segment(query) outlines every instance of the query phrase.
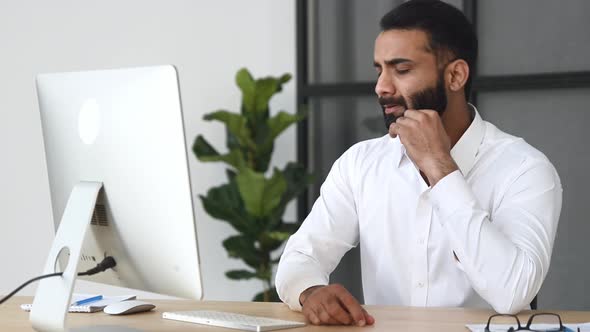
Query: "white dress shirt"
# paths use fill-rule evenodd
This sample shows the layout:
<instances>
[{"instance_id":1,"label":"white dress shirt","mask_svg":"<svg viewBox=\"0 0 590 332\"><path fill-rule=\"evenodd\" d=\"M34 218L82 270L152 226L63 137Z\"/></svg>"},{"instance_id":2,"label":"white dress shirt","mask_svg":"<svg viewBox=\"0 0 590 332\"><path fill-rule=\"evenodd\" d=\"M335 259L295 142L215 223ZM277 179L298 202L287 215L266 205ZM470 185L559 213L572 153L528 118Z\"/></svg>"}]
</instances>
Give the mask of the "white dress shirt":
<instances>
[{"instance_id":1,"label":"white dress shirt","mask_svg":"<svg viewBox=\"0 0 590 332\"><path fill-rule=\"evenodd\" d=\"M474 120L450 153L460 169L444 177L433 187L428 187L398 139L386 136L358 143L345 152L334 164L321 188L320 196L300 228L288 241L278 267L276 284L279 297L294 310L301 310L299 295L308 287L328 284L329 276L347 251L360 244L362 282L365 303L381 305L491 307L501 313L515 313L527 307L539 290L548 270L562 202L562 187L556 170L544 155L521 139L503 132L481 118L473 107Z\"/></svg>"}]
</instances>

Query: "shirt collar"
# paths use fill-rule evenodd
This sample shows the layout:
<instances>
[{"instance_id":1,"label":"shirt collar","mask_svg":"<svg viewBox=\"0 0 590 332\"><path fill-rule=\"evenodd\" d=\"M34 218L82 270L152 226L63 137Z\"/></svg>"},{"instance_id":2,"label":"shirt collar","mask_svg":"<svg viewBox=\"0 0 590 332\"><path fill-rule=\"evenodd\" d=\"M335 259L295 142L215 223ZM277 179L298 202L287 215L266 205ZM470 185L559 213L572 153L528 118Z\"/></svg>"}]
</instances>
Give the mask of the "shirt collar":
<instances>
[{"instance_id":1,"label":"shirt collar","mask_svg":"<svg viewBox=\"0 0 590 332\"><path fill-rule=\"evenodd\" d=\"M465 132L451 150L451 156L455 161L461 172L464 176L467 175L474 165L476 156L485 134L485 125L475 106L471 104L468 104L473 114L473 121Z\"/></svg>"},{"instance_id":2,"label":"shirt collar","mask_svg":"<svg viewBox=\"0 0 590 332\"><path fill-rule=\"evenodd\" d=\"M462 174L465 175L472 169L480 145L483 140L485 132L485 125L475 106L469 103L468 105L473 115L473 120L468 128L451 150L451 155L457 164ZM405 157L409 159L406 153L406 150L397 137L391 141L395 142L394 163L398 168Z\"/></svg>"}]
</instances>

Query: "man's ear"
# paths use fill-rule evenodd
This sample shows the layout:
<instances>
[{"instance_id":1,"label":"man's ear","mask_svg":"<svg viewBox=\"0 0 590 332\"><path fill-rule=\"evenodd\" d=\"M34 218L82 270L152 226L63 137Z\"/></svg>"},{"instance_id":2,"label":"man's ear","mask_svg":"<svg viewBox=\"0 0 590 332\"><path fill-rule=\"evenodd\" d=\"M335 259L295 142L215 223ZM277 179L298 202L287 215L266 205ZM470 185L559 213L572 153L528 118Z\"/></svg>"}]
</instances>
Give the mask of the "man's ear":
<instances>
[{"instance_id":1,"label":"man's ear","mask_svg":"<svg viewBox=\"0 0 590 332\"><path fill-rule=\"evenodd\" d=\"M468 64L463 59L457 59L449 64L446 69L446 75L445 75L449 89L454 92L457 92L462 89L465 85L469 77L470 73Z\"/></svg>"}]
</instances>

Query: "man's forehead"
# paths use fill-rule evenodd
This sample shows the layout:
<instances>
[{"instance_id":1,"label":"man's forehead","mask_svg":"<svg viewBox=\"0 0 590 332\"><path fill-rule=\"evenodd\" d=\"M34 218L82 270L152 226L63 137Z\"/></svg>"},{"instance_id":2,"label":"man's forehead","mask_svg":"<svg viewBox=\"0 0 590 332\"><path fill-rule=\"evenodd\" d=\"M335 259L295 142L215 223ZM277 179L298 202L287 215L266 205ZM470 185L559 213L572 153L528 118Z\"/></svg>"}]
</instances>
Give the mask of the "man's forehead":
<instances>
[{"instance_id":1,"label":"man's forehead","mask_svg":"<svg viewBox=\"0 0 590 332\"><path fill-rule=\"evenodd\" d=\"M426 32L418 29L405 30L399 29L392 29L390 30L382 31L377 37L375 41L375 57L377 58L397 56L405 56L407 57L411 55L417 56L429 54L433 53L430 47L429 38Z\"/></svg>"}]
</instances>

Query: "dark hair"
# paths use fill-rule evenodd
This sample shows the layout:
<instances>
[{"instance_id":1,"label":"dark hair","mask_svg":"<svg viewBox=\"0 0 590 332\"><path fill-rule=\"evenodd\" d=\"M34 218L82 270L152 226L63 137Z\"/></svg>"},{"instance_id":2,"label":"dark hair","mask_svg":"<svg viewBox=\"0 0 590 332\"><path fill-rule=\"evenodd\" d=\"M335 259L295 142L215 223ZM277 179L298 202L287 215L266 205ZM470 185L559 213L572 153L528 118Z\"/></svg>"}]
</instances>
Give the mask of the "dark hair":
<instances>
[{"instance_id":1,"label":"dark hair","mask_svg":"<svg viewBox=\"0 0 590 332\"><path fill-rule=\"evenodd\" d=\"M410 30L416 29L424 31L429 37L429 46L435 54L439 65L444 61L449 61L453 58L459 58L466 61L470 70L469 76L465 86L465 96L468 101L471 90L472 78L475 74L477 57L478 41L473 26L462 12L453 6L438 0L411 0L400 5L383 16L380 22L382 31L395 29Z\"/></svg>"}]
</instances>

